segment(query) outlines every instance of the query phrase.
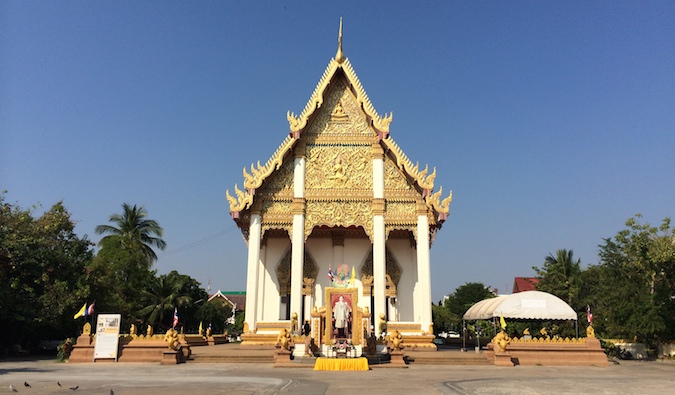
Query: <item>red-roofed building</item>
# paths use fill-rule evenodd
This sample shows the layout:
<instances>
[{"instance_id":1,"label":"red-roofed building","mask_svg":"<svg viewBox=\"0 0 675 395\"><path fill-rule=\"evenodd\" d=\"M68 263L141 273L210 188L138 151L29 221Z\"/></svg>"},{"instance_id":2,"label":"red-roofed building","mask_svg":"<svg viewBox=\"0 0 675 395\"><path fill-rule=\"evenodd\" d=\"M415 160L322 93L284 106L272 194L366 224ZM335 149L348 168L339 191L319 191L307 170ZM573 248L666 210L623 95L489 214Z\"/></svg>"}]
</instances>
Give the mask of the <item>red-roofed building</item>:
<instances>
[{"instance_id":1,"label":"red-roofed building","mask_svg":"<svg viewBox=\"0 0 675 395\"><path fill-rule=\"evenodd\" d=\"M244 311L246 304L246 292L225 292L218 290L217 292L209 296L208 302L210 302L217 299L221 300L233 308L233 310L240 311Z\"/></svg>"},{"instance_id":2,"label":"red-roofed building","mask_svg":"<svg viewBox=\"0 0 675 395\"><path fill-rule=\"evenodd\" d=\"M533 277L515 277L514 282L513 289L512 293L517 293L519 292L535 290L535 287L539 280Z\"/></svg>"}]
</instances>

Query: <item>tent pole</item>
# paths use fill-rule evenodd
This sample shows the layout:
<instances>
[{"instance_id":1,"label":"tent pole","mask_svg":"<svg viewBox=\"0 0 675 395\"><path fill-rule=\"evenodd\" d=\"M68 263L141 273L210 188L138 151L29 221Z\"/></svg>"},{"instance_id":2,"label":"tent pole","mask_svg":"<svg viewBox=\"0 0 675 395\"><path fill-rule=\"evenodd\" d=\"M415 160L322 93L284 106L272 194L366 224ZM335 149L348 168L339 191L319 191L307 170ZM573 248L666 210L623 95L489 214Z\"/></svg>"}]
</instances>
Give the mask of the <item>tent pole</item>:
<instances>
[{"instance_id":1,"label":"tent pole","mask_svg":"<svg viewBox=\"0 0 675 395\"><path fill-rule=\"evenodd\" d=\"M579 338L579 331L578 324L578 320L575 320L575 327L576 333L576 337Z\"/></svg>"}]
</instances>

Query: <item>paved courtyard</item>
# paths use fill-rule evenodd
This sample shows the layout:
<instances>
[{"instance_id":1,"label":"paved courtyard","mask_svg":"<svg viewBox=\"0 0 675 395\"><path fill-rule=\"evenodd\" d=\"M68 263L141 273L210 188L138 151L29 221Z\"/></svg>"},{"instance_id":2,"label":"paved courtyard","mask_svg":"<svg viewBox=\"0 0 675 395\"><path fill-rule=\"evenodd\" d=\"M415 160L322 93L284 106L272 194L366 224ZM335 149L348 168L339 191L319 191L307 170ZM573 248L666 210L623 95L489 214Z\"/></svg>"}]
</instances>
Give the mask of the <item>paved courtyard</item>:
<instances>
[{"instance_id":1,"label":"paved courtyard","mask_svg":"<svg viewBox=\"0 0 675 395\"><path fill-rule=\"evenodd\" d=\"M123 395L128 394L235 394L349 394L360 393L364 395L409 393L414 394L668 394L675 393L675 363L627 361L606 368L590 367L559 367L521 366L508 368L489 366L470 366L410 365L408 369L377 368L364 372L328 372L302 368L275 368L270 364L185 364L170 366L146 363L93 363L77 364L57 363L49 360L23 361L0 360L0 393L10 393L9 386L14 386L21 394L57 394L74 393ZM30 383L31 387L25 387L24 382Z\"/></svg>"}]
</instances>

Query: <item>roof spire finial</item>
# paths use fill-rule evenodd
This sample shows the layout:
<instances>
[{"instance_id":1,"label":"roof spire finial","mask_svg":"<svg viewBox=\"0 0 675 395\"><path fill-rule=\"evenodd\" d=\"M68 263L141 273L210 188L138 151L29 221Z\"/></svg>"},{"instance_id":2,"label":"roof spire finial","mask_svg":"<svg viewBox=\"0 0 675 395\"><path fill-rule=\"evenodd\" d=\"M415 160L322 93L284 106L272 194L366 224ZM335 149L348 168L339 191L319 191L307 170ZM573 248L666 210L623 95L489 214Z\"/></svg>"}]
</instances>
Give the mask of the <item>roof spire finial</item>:
<instances>
[{"instance_id":1,"label":"roof spire finial","mask_svg":"<svg viewBox=\"0 0 675 395\"><path fill-rule=\"evenodd\" d=\"M342 49L342 17L340 17L340 23L338 41L338 47L335 59L339 64L342 64L345 58Z\"/></svg>"}]
</instances>

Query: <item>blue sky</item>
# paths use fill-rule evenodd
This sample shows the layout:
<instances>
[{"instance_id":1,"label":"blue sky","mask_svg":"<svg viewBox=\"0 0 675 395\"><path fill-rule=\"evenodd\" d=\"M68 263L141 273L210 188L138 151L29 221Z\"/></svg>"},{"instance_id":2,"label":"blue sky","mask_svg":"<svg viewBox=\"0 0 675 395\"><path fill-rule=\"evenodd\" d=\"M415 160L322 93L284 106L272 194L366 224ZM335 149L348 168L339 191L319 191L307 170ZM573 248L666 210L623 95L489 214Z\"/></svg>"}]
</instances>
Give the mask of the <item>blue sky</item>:
<instances>
[{"instance_id":1,"label":"blue sky","mask_svg":"<svg viewBox=\"0 0 675 395\"><path fill-rule=\"evenodd\" d=\"M436 185L455 193L450 215L432 247L432 294L435 301L466 282L479 281L503 291L510 291L515 276L527 276L558 248L572 249L584 266L598 262L597 246L623 228L625 220L638 212L654 225L675 212L675 3L671 1L576 1L302 2L176 2L2 1L0 9L0 190L7 190L7 201L27 207L40 202L45 210L61 199L77 222L76 232L98 242L93 229L121 210L121 203L144 205L165 230L166 249L155 266L161 274L176 269L217 290L245 291L246 247L229 214L225 191L242 182L242 167L267 160L288 133L287 110L300 114L336 49L339 17L344 17L344 49L378 113L394 112L391 135L413 161L437 167Z\"/></svg>"}]
</instances>

